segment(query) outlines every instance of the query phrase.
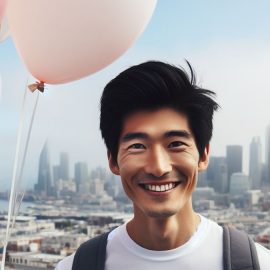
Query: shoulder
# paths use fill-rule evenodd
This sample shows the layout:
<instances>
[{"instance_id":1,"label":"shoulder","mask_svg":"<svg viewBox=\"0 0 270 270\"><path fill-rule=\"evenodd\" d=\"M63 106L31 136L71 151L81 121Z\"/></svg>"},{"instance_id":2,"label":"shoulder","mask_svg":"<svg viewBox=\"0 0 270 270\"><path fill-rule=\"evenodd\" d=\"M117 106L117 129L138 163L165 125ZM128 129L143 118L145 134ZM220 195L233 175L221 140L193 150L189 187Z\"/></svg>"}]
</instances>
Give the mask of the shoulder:
<instances>
[{"instance_id":1,"label":"shoulder","mask_svg":"<svg viewBox=\"0 0 270 270\"><path fill-rule=\"evenodd\" d=\"M255 243L256 249L258 256L258 258L260 266L260 270L269 270L270 268L270 250L257 243Z\"/></svg>"},{"instance_id":2,"label":"shoulder","mask_svg":"<svg viewBox=\"0 0 270 270\"><path fill-rule=\"evenodd\" d=\"M203 227L203 229L204 233L208 233L210 236L211 237L216 236L220 239L221 236L222 238L223 231L223 227L221 226L216 222L203 216L199 214L199 215L201 219L201 224L198 226Z\"/></svg>"},{"instance_id":3,"label":"shoulder","mask_svg":"<svg viewBox=\"0 0 270 270\"><path fill-rule=\"evenodd\" d=\"M73 261L75 253L74 253L71 255L66 257L58 263L55 269L56 270L71 270L72 268Z\"/></svg>"}]
</instances>

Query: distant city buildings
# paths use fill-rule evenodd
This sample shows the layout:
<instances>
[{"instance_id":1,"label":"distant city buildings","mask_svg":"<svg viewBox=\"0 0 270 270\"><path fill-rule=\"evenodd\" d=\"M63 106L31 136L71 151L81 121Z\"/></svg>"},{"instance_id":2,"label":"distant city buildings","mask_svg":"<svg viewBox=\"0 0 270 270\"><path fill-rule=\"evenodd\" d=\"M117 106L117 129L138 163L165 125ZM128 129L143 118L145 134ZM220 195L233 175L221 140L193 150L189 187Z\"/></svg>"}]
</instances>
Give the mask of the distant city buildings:
<instances>
[{"instance_id":1,"label":"distant city buildings","mask_svg":"<svg viewBox=\"0 0 270 270\"><path fill-rule=\"evenodd\" d=\"M40 155L39 162L38 178L38 182L35 186L35 191L45 197L53 195L52 186L52 182L51 171L49 153L48 142L46 141Z\"/></svg>"},{"instance_id":2,"label":"distant city buildings","mask_svg":"<svg viewBox=\"0 0 270 270\"><path fill-rule=\"evenodd\" d=\"M265 179L266 177L265 181L268 186L270 186L270 125L269 125L266 130L266 149L265 154L266 160L266 164L265 169L266 167L265 175Z\"/></svg>"},{"instance_id":3,"label":"distant city buildings","mask_svg":"<svg viewBox=\"0 0 270 270\"><path fill-rule=\"evenodd\" d=\"M70 176L70 168L69 155L65 152L61 152L59 156L59 164L53 165L52 170L50 166L49 149L47 141L41 151L39 162L38 181L35 187L36 193L42 197L54 197L60 199L66 199L78 202L85 202L97 204L97 200L102 201L107 203L110 199L122 202L129 202L122 188L120 179L101 167L89 170L87 162L76 162L74 165L74 176ZM238 193L245 192L249 190L259 190L265 187L270 187L270 126L267 126L266 133L265 163L262 162L263 151L260 137L252 137L249 148L249 168L248 175L243 175L243 146L239 145L226 145L226 156L211 156L209 165L207 171L199 173L198 182L198 187L209 187L219 194L228 194L232 196ZM227 198L221 196L217 199L222 203L230 201Z\"/></svg>"},{"instance_id":4,"label":"distant city buildings","mask_svg":"<svg viewBox=\"0 0 270 270\"><path fill-rule=\"evenodd\" d=\"M85 185L87 185L87 181L89 177L88 176L88 168L87 163L83 162L77 162L75 165L74 176L75 174L76 191L79 192L80 190L80 186L83 191L85 189ZM88 189L87 187L86 189Z\"/></svg>"},{"instance_id":5,"label":"distant city buildings","mask_svg":"<svg viewBox=\"0 0 270 270\"><path fill-rule=\"evenodd\" d=\"M207 175L208 183L210 187L214 188L215 191L220 193L224 193L228 192L229 188L228 173L228 168L227 164L226 159L225 157L210 157L210 161L209 166L207 171Z\"/></svg>"},{"instance_id":6,"label":"distant city buildings","mask_svg":"<svg viewBox=\"0 0 270 270\"><path fill-rule=\"evenodd\" d=\"M70 179L69 172L69 158L68 153L64 152L60 153L60 163L59 167L60 179L64 180L68 180Z\"/></svg>"},{"instance_id":7,"label":"distant city buildings","mask_svg":"<svg viewBox=\"0 0 270 270\"><path fill-rule=\"evenodd\" d=\"M237 172L239 173L234 173L231 175L230 186L230 195L234 196L235 195L242 195L250 189L249 177L243 173Z\"/></svg>"},{"instance_id":8,"label":"distant city buildings","mask_svg":"<svg viewBox=\"0 0 270 270\"><path fill-rule=\"evenodd\" d=\"M238 173L242 172L243 156L243 147L240 145L228 145L226 148L226 159L228 175L228 182L230 187L230 185L231 177L233 173Z\"/></svg>"},{"instance_id":9,"label":"distant city buildings","mask_svg":"<svg viewBox=\"0 0 270 270\"><path fill-rule=\"evenodd\" d=\"M261 188L262 174L262 148L261 141L259 137L253 137L251 143L250 142L249 155L249 176L251 184L251 188L254 189L259 189Z\"/></svg>"},{"instance_id":10,"label":"distant city buildings","mask_svg":"<svg viewBox=\"0 0 270 270\"><path fill-rule=\"evenodd\" d=\"M270 124L266 130L266 146L263 150L260 137L257 136L252 138L249 147L249 162L248 173L246 176L243 172L243 146L239 145L230 145L226 146L226 156L224 157L210 156L209 166L208 167L206 173L199 174L198 181L198 187L210 187L214 189L217 194L228 194L229 196L242 195L246 192L270 188ZM264 164L262 158L265 150L265 162ZM224 203L227 199L221 199Z\"/></svg>"},{"instance_id":11,"label":"distant city buildings","mask_svg":"<svg viewBox=\"0 0 270 270\"><path fill-rule=\"evenodd\" d=\"M74 178L70 174L69 154L65 152L61 152L59 156L60 160L59 164L52 166L52 171L51 169L49 155L49 147L47 142L46 142L41 152L39 161L38 182L35 186L36 198L44 199L48 198L55 199L62 199L69 202L76 203L86 203L92 207L92 209L100 208L107 209L116 209L117 207L116 201L127 202L126 196L123 197L121 182L105 169L101 167L98 167L90 171L88 170L88 166L86 162L76 162L74 165Z\"/></svg>"}]
</instances>

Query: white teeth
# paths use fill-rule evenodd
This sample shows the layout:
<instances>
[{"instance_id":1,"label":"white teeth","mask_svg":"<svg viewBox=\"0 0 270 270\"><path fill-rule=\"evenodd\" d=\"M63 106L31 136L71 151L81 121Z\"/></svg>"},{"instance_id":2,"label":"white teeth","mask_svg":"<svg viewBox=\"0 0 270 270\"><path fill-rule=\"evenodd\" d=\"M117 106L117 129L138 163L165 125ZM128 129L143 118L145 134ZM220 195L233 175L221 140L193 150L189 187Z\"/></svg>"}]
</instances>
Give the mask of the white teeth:
<instances>
[{"instance_id":1,"label":"white teeth","mask_svg":"<svg viewBox=\"0 0 270 270\"><path fill-rule=\"evenodd\" d=\"M169 183L171 184L161 185L147 185L149 184L144 185L144 188L148 190L158 192L162 192L167 191L172 189L177 185L174 183Z\"/></svg>"}]
</instances>

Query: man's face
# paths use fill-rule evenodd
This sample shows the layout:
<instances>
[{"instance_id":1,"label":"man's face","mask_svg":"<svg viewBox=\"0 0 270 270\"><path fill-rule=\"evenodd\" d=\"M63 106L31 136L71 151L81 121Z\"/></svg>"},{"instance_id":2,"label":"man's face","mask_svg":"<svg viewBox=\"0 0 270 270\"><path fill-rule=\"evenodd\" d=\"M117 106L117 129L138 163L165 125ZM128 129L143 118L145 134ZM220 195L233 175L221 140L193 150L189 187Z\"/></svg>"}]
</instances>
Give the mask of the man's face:
<instances>
[{"instance_id":1,"label":"man's face","mask_svg":"<svg viewBox=\"0 0 270 270\"><path fill-rule=\"evenodd\" d=\"M135 214L138 213L151 217L168 217L178 213L187 209L191 209L191 196L196 184L198 171L206 168L208 163L208 147L204 150L204 154L199 160L199 155L193 135L189 127L187 117L183 114L169 108L164 108L153 111L143 111L134 113L125 119L119 142L119 148L116 165L109 153L109 161L112 172L121 176L123 186L125 191L129 198L133 201Z\"/></svg>"}]
</instances>

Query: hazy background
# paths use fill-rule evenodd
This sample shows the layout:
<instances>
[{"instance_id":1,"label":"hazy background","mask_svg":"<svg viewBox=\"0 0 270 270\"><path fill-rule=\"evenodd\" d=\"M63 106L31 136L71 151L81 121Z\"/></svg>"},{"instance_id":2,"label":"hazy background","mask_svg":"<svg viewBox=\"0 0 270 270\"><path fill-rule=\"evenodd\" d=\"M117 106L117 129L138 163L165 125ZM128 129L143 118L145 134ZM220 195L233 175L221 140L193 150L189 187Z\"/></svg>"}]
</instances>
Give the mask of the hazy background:
<instances>
[{"instance_id":1,"label":"hazy background","mask_svg":"<svg viewBox=\"0 0 270 270\"><path fill-rule=\"evenodd\" d=\"M80 161L88 162L90 169L99 166L107 167L106 152L99 131L99 100L102 90L106 83L124 69L132 65L148 60L161 60L180 65L185 65L184 59L188 59L196 71L199 84L216 92L218 101L221 107L214 120L214 133L211 150L212 155L218 156L225 155L226 145L231 144L241 144L244 148L244 171L247 172L249 144L253 136L260 136L264 147L266 126L270 124L269 110L270 96L270 82L268 73L270 69L270 18L269 14L270 2L266 0L256 2L251 0L223 1L198 0L180 1L165 1L159 0L151 21L145 31L133 46L119 59L103 70L84 79L67 84L55 86L47 85L45 93L40 95L40 100L35 120L26 163L23 180L24 185L30 186L37 181L39 154L47 138L50 145L51 165L59 164L59 155L61 151L69 153L71 170L74 163ZM15 149L22 99L27 80L31 78L18 55L11 39L10 37L4 42L0 44L0 97L0 192L9 189L15 153ZM28 123L33 109L34 94L28 92L26 103ZM24 135L29 127L25 122ZM46 21L46 13L40 17ZM34 83L34 78L29 80Z\"/></svg>"}]
</instances>

